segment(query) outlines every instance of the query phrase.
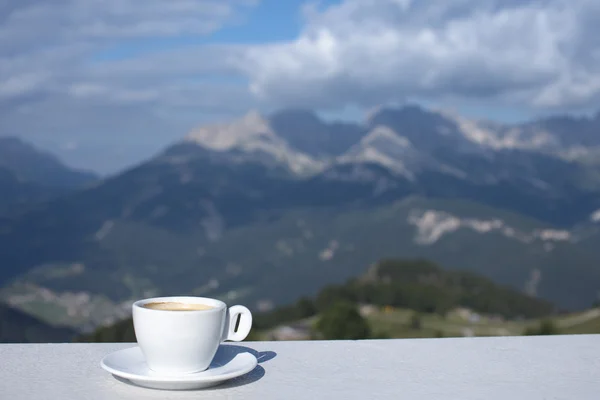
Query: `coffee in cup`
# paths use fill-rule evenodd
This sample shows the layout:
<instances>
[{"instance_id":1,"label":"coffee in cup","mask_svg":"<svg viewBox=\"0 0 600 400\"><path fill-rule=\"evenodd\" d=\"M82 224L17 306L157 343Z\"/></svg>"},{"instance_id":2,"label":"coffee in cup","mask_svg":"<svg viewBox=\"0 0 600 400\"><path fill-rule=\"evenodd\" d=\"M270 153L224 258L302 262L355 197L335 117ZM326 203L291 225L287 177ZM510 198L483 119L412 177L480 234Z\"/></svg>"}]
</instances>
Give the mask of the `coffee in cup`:
<instances>
[{"instance_id":1,"label":"coffee in cup","mask_svg":"<svg viewBox=\"0 0 600 400\"><path fill-rule=\"evenodd\" d=\"M162 297L141 300L134 303L132 307L134 330L138 344L150 369L161 374L174 375L199 372L207 369L215 355L221 342L226 341L243 341L250 332L252 321L252 314L246 307L238 305L229 308L221 300L199 297Z\"/></svg>"},{"instance_id":2,"label":"coffee in cup","mask_svg":"<svg viewBox=\"0 0 600 400\"><path fill-rule=\"evenodd\" d=\"M155 310L174 311L196 311L213 309L215 307L210 305L204 304L183 303L179 302L154 302L143 304L142 307L151 309Z\"/></svg>"}]
</instances>

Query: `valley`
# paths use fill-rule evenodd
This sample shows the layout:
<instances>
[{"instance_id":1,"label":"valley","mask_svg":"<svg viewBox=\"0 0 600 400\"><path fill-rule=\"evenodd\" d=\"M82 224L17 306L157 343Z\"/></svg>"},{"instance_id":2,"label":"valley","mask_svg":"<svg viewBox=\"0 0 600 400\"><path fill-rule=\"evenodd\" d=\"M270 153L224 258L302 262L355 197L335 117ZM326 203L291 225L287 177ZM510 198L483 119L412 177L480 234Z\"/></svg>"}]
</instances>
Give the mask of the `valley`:
<instances>
[{"instance_id":1,"label":"valley","mask_svg":"<svg viewBox=\"0 0 600 400\"><path fill-rule=\"evenodd\" d=\"M550 303L517 292L510 288L495 284L487 279L467 271L444 271L434 264L424 260L410 260L388 259L375 264L360 276L350 279L344 284L326 286L312 298L302 297L297 301L268 312L259 312L254 314L254 326L249 340L302 340L325 339L410 338L536 335L600 333L600 309L592 308L583 312L568 313L557 309ZM131 318L112 325L101 328L90 334L78 337L76 341L109 342L135 342L135 335ZM326 327L333 326L333 331Z\"/></svg>"},{"instance_id":2,"label":"valley","mask_svg":"<svg viewBox=\"0 0 600 400\"><path fill-rule=\"evenodd\" d=\"M383 258L426 258L450 270L468 270L572 312L589 309L600 295L600 250L596 247L600 233L600 163L594 161L600 145L589 137L598 119L548 119L512 126L498 125L414 106L376 110L364 123L325 122L309 111L284 110L266 117L253 111L238 120L203 126L146 161L105 179L69 169L15 141L0 141L0 154L14 154L0 162L0 293L1 301L46 323L63 325L80 332L89 332L127 317L132 300L156 295L189 294L210 296L245 304L258 312L267 312L304 296L314 295L326 285L342 283Z\"/></svg>"},{"instance_id":3,"label":"valley","mask_svg":"<svg viewBox=\"0 0 600 400\"><path fill-rule=\"evenodd\" d=\"M102 232L99 248L121 262L108 271L100 269L101 265L90 252L89 261L67 266L49 265L31 270L0 290L0 294L9 304L43 318L87 328L116 320L135 298L180 293L217 297L230 302L242 302L254 309L266 309L315 292L327 284L340 282L362 272L365 266L382 257L425 257L449 268L468 269L532 294L547 298L568 309L587 308L595 301L600 277L593 263L595 252L580 245L589 238L574 231L552 229L548 225L513 214L466 202L408 198L391 205L374 209L334 210L292 210L272 221L266 220L226 231L215 241L207 240L200 235L182 237L178 235L144 225L116 221ZM63 317L47 313L48 303Z\"/></svg>"}]
</instances>

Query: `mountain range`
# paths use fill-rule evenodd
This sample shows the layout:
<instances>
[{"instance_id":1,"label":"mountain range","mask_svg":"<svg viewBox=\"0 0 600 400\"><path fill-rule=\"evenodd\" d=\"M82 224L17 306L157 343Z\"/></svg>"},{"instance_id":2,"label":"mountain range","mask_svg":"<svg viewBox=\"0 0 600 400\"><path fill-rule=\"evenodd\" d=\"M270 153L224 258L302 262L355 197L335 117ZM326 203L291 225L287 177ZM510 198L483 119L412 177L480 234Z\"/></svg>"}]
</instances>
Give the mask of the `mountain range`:
<instances>
[{"instance_id":1,"label":"mountain range","mask_svg":"<svg viewBox=\"0 0 600 400\"><path fill-rule=\"evenodd\" d=\"M62 193L37 201L25 211L7 213L0 220L0 296L10 305L44 320L86 331L127 316L132 299L159 294L193 293L218 297L263 311L318 291L323 285L341 282L363 271L364 266L386 257L426 257L446 267L470 270L570 309L590 307L600 291L600 251L597 246L600 224L600 115L585 118L556 117L515 125L478 121L415 106L384 108L373 111L364 123L326 122L307 110L285 110L266 117L254 111L235 121L203 126L147 161L110 178L96 179L90 176Z\"/></svg>"},{"instance_id":2,"label":"mountain range","mask_svg":"<svg viewBox=\"0 0 600 400\"><path fill-rule=\"evenodd\" d=\"M98 178L93 172L75 170L64 165L56 156L40 150L29 144L17 138L11 137L0 137L0 198L0 214L14 214L22 207L54 198L68 193L72 190L89 184Z\"/></svg>"}]
</instances>

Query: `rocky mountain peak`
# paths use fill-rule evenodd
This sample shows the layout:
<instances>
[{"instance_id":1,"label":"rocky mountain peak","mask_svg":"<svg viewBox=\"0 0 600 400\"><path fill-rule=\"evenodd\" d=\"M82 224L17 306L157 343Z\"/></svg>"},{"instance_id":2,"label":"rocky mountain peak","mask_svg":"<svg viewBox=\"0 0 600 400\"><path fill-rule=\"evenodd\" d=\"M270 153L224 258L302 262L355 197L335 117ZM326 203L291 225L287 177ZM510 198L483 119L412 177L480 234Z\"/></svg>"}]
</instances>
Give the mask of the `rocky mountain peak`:
<instances>
[{"instance_id":1,"label":"rocky mountain peak","mask_svg":"<svg viewBox=\"0 0 600 400\"><path fill-rule=\"evenodd\" d=\"M201 126L189 133L186 140L195 142L203 147L213 150L222 151L238 147L242 147L250 141L266 138L276 137L268 122L261 114L256 111L251 111L239 119L228 123L218 123Z\"/></svg>"}]
</instances>

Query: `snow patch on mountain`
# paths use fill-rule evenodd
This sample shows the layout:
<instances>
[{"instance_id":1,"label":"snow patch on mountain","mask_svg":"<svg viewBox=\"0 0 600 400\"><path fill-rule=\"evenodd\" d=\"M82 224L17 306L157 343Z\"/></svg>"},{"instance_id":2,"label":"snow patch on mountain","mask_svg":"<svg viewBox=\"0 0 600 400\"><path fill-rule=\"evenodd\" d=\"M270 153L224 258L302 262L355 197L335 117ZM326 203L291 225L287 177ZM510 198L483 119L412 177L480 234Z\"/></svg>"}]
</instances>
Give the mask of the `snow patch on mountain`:
<instances>
[{"instance_id":1,"label":"snow patch on mountain","mask_svg":"<svg viewBox=\"0 0 600 400\"><path fill-rule=\"evenodd\" d=\"M408 138L401 135L389 127L378 125L371 130L357 144L353 146L344 154L335 160L340 164L358 164L371 163L380 165L399 175L403 176L410 180L415 180L418 172L426 168L436 170L463 179L467 176L465 172L439 162L430 155L423 153L416 149Z\"/></svg>"},{"instance_id":2,"label":"snow patch on mountain","mask_svg":"<svg viewBox=\"0 0 600 400\"><path fill-rule=\"evenodd\" d=\"M202 126L189 133L185 140L190 141L210 150L222 152L236 150L246 153L269 157L274 160L287 166L293 172L299 174L308 174L320 171L324 166L323 162L314 159L308 155L292 149L286 141L277 136L267 120L258 113L253 111L247 114L241 119L228 123L220 123Z\"/></svg>"},{"instance_id":3,"label":"snow patch on mountain","mask_svg":"<svg viewBox=\"0 0 600 400\"><path fill-rule=\"evenodd\" d=\"M531 232L523 232L513 227L509 226L503 221L499 219L489 219L461 218L449 213L443 211L433 210L419 211L421 210L413 210L408 217L408 223L415 226L418 229L414 240L417 244L424 245L430 245L435 243L444 236L462 229L468 229L481 234L496 232L504 236L518 240L524 243L531 243L537 240L544 242L559 242L572 240L572 236L571 232L565 230L545 229L537 229Z\"/></svg>"},{"instance_id":4,"label":"snow patch on mountain","mask_svg":"<svg viewBox=\"0 0 600 400\"><path fill-rule=\"evenodd\" d=\"M532 127L527 129L523 127L506 127L469 119L456 114L442 111L442 115L455 123L463 137L469 141L478 145L496 150L505 149L539 150L546 149L554 149L560 147L560 142L555 136L544 130Z\"/></svg>"},{"instance_id":5,"label":"snow patch on mountain","mask_svg":"<svg viewBox=\"0 0 600 400\"><path fill-rule=\"evenodd\" d=\"M114 221L110 220L104 222L101 228L96 232L94 236L97 241L102 241L111 231L114 226Z\"/></svg>"},{"instance_id":6,"label":"snow patch on mountain","mask_svg":"<svg viewBox=\"0 0 600 400\"><path fill-rule=\"evenodd\" d=\"M529 295L533 297L537 296L538 289L540 282L542 278L542 272L540 269L536 268L531 271L530 279L526 282L525 288L525 292Z\"/></svg>"},{"instance_id":7,"label":"snow patch on mountain","mask_svg":"<svg viewBox=\"0 0 600 400\"><path fill-rule=\"evenodd\" d=\"M319 259L322 261L328 261L332 259L335 255L339 247L339 243L337 240L333 240L328 243L328 246L319 253Z\"/></svg>"},{"instance_id":8,"label":"snow patch on mountain","mask_svg":"<svg viewBox=\"0 0 600 400\"><path fill-rule=\"evenodd\" d=\"M571 232L565 230L545 229L543 230L536 230L533 232L533 236L544 241L569 241L572 237Z\"/></svg>"},{"instance_id":9,"label":"snow patch on mountain","mask_svg":"<svg viewBox=\"0 0 600 400\"><path fill-rule=\"evenodd\" d=\"M406 138L398 134L388 127L382 126L377 126L362 138L360 142L353 146L343 155L336 160L340 163L375 163L384 166L396 173L404 176L411 180L414 179L414 174L406 164L412 161L414 163L419 156L418 152L414 149L410 141Z\"/></svg>"},{"instance_id":10,"label":"snow patch on mountain","mask_svg":"<svg viewBox=\"0 0 600 400\"><path fill-rule=\"evenodd\" d=\"M201 224L204 229L205 234L207 238L210 242L215 242L219 240L222 236L225 228L225 224L223 216L219 212L215 204L208 200L200 200L199 204L205 211L207 215L201 222Z\"/></svg>"},{"instance_id":11,"label":"snow patch on mountain","mask_svg":"<svg viewBox=\"0 0 600 400\"><path fill-rule=\"evenodd\" d=\"M247 114L241 119L228 123L224 123L202 126L194 130L188 135L187 139L194 141L206 148L221 151L228 150L240 146L240 144L247 144L267 138L273 138L275 135L268 123L259 113L252 111Z\"/></svg>"},{"instance_id":12,"label":"snow patch on mountain","mask_svg":"<svg viewBox=\"0 0 600 400\"><path fill-rule=\"evenodd\" d=\"M415 242L423 245L432 244L438 241L445 234L457 231L461 226L461 220L448 214L434 211L427 211L419 215L418 213L413 213L409 216L408 221L411 224L417 226L417 235L415 239Z\"/></svg>"}]
</instances>

